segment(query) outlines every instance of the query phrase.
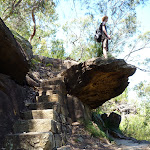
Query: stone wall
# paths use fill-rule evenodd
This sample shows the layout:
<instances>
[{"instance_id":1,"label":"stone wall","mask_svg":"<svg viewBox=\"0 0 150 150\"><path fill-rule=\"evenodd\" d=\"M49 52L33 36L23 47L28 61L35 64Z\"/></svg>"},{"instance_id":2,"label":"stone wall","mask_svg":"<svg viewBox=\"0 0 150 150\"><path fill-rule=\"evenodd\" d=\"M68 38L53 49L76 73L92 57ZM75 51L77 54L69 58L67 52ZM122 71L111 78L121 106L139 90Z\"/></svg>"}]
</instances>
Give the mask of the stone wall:
<instances>
[{"instance_id":1,"label":"stone wall","mask_svg":"<svg viewBox=\"0 0 150 150\"><path fill-rule=\"evenodd\" d=\"M91 112L90 108L86 105L85 105L77 98L68 94L67 97L67 108L69 112L69 116L72 120L73 122L87 120L91 120Z\"/></svg>"}]
</instances>

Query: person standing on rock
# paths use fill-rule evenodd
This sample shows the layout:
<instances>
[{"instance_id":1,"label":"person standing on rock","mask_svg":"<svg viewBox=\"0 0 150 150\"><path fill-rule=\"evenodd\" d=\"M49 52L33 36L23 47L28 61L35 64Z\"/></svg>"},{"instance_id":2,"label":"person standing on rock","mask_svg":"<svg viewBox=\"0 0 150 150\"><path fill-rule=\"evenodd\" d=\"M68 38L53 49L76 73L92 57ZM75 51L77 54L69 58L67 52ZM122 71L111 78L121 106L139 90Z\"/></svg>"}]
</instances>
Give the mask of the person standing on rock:
<instances>
[{"instance_id":1,"label":"person standing on rock","mask_svg":"<svg viewBox=\"0 0 150 150\"><path fill-rule=\"evenodd\" d=\"M103 33L102 36L102 44L103 54L105 58L108 58L107 54L108 48L108 40L112 39L111 38L107 33L107 29L106 24L108 20L108 16L104 16L103 18L102 16L102 22L100 26L101 26L102 32Z\"/></svg>"}]
</instances>

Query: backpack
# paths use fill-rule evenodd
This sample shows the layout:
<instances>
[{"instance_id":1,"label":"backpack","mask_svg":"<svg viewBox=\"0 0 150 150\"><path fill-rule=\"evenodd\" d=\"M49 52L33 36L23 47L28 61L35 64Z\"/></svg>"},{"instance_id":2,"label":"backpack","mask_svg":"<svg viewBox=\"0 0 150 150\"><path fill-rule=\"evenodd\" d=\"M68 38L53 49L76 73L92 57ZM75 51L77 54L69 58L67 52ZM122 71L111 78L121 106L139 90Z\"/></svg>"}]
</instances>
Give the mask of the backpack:
<instances>
[{"instance_id":1,"label":"backpack","mask_svg":"<svg viewBox=\"0 0 150 150\"><path fill-rule=\"evenodd\" d=\"M100 24L100 26L96 31L94 37L95 41L99 43L102 42L102 24Z\"/></svg>"}]
</instances>

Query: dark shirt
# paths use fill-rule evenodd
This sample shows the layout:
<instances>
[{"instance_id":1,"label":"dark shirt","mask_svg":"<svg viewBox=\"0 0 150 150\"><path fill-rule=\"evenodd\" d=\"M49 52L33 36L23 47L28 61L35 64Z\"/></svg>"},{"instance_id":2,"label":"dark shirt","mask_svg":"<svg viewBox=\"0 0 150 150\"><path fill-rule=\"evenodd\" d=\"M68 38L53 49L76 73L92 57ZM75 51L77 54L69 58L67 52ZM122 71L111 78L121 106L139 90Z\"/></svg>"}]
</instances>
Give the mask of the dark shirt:
<instances>
[{"instance_id":1,"label":"dark shirt","mask_svg":"<svg viewBox=\"0 0 150 150\"><path fill-rule=\"evenodd\" d=\"M104 32L103 31L103 26L104 26L107 33L107 28L105 24L105 22L103 22L100 24L100 28L102 32L102 39L108 39L108 38Z\"/></svg>"}]
</instances>

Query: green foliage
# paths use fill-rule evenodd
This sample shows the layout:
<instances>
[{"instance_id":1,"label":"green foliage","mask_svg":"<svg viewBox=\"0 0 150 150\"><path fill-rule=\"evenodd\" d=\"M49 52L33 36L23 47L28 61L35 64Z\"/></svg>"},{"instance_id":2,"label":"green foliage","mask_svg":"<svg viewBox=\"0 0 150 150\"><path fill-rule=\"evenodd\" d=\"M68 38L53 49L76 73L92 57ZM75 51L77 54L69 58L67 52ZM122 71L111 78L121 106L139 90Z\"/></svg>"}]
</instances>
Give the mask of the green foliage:
<instances>
[{"instance_id":1,"label":"green foliage","mask_svg":"<svg viewBox=\"0 0 150 150\"><path fill-rule=\"evenodd\" d=\"M46 67L54 66L50 63L49 63L45 65L47 66Z\"/></svg>"},{"instance_id":2,"label":"green foliage","mask_svg":"<svg viewBox=\"0 0 150 150\"><path fill-rule=\"evenodd\" d=\"M150 141L150 133L149 135L150 127L150 123L147 119L145 122L145 117L140 115L131 115L127 117L122 119L122 121L120 125L120 128L124 134L130 137L136 138L138 140L145 140Z\"/></svg>"},{"instance_id":3,"label":"green foliage","mask_svg":"<svg viewBox=\"0 0 150 150\"><path fill-rule=\"evenodd\" d=\"M52 40L50 44L49 43L49 47L47 47L47 41L43 39L41 42L43 43L38 47L38 48L34 50L34 53L37 54L51 58L54 58L65 59L65 49L63 45L63 41L61 40Z\"/></svg>"},{"instance_id":4,"label":"green foliage","mask_svg":"<svg viewBox=\"0 0 150 150\"><path fill-rule=\"evenodd\" d=\"M4 0L0 2L0 14L2 18L5 22L7 26L11 29L15 31L28 40L29 38L33 32L33 23L32 12L35 7L34 16L35 14L36 28L36 33L32 41L32 45L34 54L37 54L49 57L59 58L63 58L65 54L63 45L63 41L62 41L55 39L57 31L58 25L56 22L58 18L57 14L55 10L55 3L51 0L36 0L38 1L30 0L26 0L14 1L8 0L4 2Z\"/></svg>"},{"instance_id":5,"label":"green foliage","mask_svg":"<svg viewBox=\"0 0 150 150\"><path fill-rule=\"evenodd\" d=\"M70 22L66 23L63 28L69 38L67 39L70 41L64 41L68 43L72 46L72 50L71 57L74 59L83 61L93 57L100 56L101 56L102 52L101 48L101 44L97 44L99 48L95 45L93 37L96 29L99 25L101 23L96 20L96 19L101 17L107 14L109 16L108 25L108 34L110 34L112 38L109 42L109 46L110 52L116 55L116 57L119 53L123 53L126 48L124 47L129 46L129 50L133 49L134 51L134 45L138 44L137 43L135 39L135 41L131 40L131 43L129 42L136 33L140 24L138 23L137 22L136 7L140 5L142 5L146 3L146 1L140 0L136 0L118 1L114 0L110 1L105 0L103 1L90 1L80 0L80 3L75 0L74 1L74 9L76 12L76 5L79 9L80 8L79 4L85 13L85 17L77 17ZM147 43L140 39L144 44ZM143 37L148 40L147 36ZM128 42L126 42L127 40L128 38Z\"/></svg>"},{"instance_id":6,"label":"green foliage","mask_svg":"<svg viewBox=\"0 0 150 150\"><path fill-rule=\"evenodd\" d=\"M39 63L40 63L42 62L36 59L32 59L31 62L34 66L35 65Z\"/></svg>"},{"instance_id":7,"label":"green foliage","mask_svg":"<svg viewBox=\"0 0 150 150\"><path fill-rule=\"evenodd\" d=\"M139 97L142 98L144 98L149 99L150 97L150 83L149 85L146 81L142 82L142 80L139 84L134 87L134 89Z\"/></svg>"},{"instance_id":8,"label":"green foliage","mask_svg":"<svg viewBox=\"0 0 150 150\"><path fill-rule=\"evenodd\" d=\"M96 112L100 114L106 113L110 114L108 113L114 112L118 114L120 114L120 112L118 112L117 107L118 106L121 104L129 102L128 101L128 89L126 88L124 92L120 95L114 98L113 98L110 100L104 103L103 105L96 109Z\"/></svg>"},{"instance_id":9,"label":"green foliage","mask_svg":"<svg viewBox=\"0 0 150 150\"><path fill-rule=\"evenodd\" d=\"M64 26L63 27L64 32L66 37L67 35L67 40L65 41L65 45L66 43L69 47L71 44L72 50L72 51L70 55L72 59L84 61L91 58L96 57L100 57L102 54L102 50L101 43L97 43L94 41L93 28L93 21L91 16L84 16L86 17L77 18L79 19L74 19L70 22L66 22Z\"/></svg>"},{"instance_id":10,"label":"green foliage","mask_svg":"<svg viewBox=\"0 0 150 150\"><path fill-rule=\"evenodd\" d=\"M99 137L106 138L106 134L101 130L98 130L100 129L95 126L97 125L94 125L91 121L87 121L86 123L85 121L85 128L90 134L91 132L91 135L95 137Z\"/></svg>"}]
</instances>

